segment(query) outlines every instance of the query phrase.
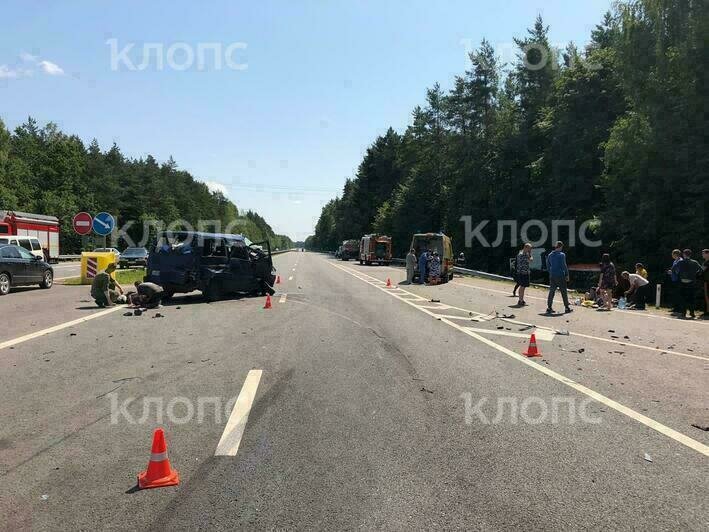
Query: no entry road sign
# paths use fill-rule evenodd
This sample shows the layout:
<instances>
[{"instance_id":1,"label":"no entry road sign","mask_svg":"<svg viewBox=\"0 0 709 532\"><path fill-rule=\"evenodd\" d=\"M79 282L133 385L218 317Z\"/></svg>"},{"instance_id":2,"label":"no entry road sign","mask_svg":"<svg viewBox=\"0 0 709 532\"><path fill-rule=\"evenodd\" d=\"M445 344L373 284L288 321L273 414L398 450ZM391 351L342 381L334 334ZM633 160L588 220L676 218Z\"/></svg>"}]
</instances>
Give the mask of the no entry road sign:
<instances>
[{"instance_id":1,"label":"no entry road sign","mask_svg":"<svg viewBox=\"0 0 709 532\"><path fill-rule=\"evenodd\" d=\"M74 216L72 222L74 231L80 235L86 235L90 233L92 229L92 225L93 221L92 217L89 213L85 212L80 212Z\"/></svg>"}]
</instances>

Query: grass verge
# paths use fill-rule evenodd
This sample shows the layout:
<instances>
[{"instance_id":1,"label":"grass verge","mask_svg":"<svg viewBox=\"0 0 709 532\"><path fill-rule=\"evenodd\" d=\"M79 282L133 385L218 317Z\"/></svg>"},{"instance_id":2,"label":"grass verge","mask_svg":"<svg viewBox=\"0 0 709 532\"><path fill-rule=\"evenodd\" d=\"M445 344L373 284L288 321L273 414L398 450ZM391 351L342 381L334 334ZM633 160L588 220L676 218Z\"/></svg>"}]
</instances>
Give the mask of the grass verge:
<instances>
[{"instance_id":1,"label":"grass verge","mask_svg":"<svg viewBox=\"0 0 709 532\"><path fill-rule=\"evenodd\" d=\"M142 282L145 275L145 269L141 268L142 269L132 269L116 270L115 277L118 283L125 287L132 284L136 281L140 281ZM75 277L57 281L63 284L73 286L81 285L81 277Z\"/></svg>"}]
</instances>

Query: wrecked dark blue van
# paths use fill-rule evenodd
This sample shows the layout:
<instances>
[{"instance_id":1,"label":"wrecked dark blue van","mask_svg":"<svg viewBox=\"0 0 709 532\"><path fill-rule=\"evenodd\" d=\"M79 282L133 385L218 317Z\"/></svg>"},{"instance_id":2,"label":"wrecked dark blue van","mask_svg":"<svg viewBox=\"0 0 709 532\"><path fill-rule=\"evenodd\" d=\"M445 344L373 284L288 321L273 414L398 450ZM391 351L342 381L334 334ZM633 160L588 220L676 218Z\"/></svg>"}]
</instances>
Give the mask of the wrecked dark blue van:
<instances>
[{"instance_id":1,"label":"wrecked dark blue van","mask_svg":"<svg viewBox=\"0 0 709 532\"><path fill-rule=\"evenodd\" d=\"M170 297L175 293L186 293L199 289L207 300L213 301L229 294L272 295L276 273L273 265L269 241L253 243L242 235L197 232L177 231L158 234L157 244L151 250L148 258L146 280L162 286L166 297Z\"/></svg>"}]
</instances>

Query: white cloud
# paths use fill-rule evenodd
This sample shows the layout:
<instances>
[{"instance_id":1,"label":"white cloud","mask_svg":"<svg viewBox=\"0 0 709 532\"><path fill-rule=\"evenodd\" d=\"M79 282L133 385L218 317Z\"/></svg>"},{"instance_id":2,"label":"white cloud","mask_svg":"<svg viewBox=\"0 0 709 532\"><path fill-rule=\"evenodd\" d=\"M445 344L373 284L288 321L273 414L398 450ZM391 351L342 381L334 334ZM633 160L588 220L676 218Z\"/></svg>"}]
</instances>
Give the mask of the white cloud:
<instances>
[{"instance_id":1,"label":"white cloud","mask_svg":"<svg viewBox=\"0 0 709 532\"><path fill-rule=\"evenodd\" d=\"M38 59L38 56L25 52L21 52L20 55L20 59L25 62L34 63L36 63Z\"/></svg>"},{"instance_id":2,"label":"white cloud","mask_svg":"<svg viewBox=\"0 0 709 532\"><path fill-rule=\"evenodd\" d=\"M6 65L0 65L0 79L15 79L29 76L32 74L31 70L24 69L20 68L10 68Z\"/></svg>"},{"instance_id":3,"label":"white cloud","mask_svg":"<svg viewBox=\"0 0 709 532\"><path fill-rule=\"evenodd\" d=\"M56 64L49 61L43 60L38 63L43 72L49 75L55 76L64 75L64 70Z\"/></svg>"},{"instance_id":4,"label":"white cloud","mask_svg":"<svg viewBox=\"0 0 709 532\"><path fill-rule=\"evenodd\" d=\"M211 192L220 192L225 196L227 196L228 192L226 187L224 184L214 181L206 181L205 183Z\"/></svg>"}]
</instances>

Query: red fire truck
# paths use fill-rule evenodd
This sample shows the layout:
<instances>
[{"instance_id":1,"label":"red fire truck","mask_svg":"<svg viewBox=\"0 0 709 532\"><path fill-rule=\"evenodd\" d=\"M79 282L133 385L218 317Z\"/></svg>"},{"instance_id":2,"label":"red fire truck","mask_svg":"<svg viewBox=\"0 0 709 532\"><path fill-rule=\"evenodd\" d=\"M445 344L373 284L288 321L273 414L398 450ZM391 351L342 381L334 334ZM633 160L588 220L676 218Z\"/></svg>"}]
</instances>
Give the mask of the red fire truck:
<instances>
[{"instance_id":1,"label":"red fire truck","mask_svg":"<svg viewBox=\"0 0 709 532\"><path fill-rule=\"evenodd\" d=\"M50 260L57 261L60 253L59 246L59 222L58 217L13 211L6 211L0 210L0 237L4 237L14 235L21 236L34 237L38 238L43 249L47 250Z\"/></svg>"}]
</instances>

